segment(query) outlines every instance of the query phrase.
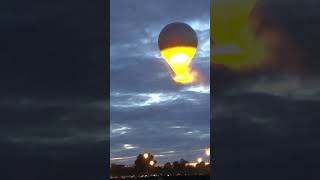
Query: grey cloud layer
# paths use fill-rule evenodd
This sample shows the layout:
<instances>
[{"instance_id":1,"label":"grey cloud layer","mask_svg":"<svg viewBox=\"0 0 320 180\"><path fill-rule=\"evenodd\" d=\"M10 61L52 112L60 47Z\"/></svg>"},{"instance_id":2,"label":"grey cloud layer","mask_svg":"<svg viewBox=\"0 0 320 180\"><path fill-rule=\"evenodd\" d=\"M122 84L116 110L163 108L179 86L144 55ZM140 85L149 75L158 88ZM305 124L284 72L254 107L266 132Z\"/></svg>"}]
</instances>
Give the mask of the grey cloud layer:
<instances>
[{"instance_id":1,"label":"grey cloud layer","mask_svg":"<svg viewBox=\"0 0 320 180\"><path fill-rule=\"evenodd\" d=\"M2 26L0 36L2 41L0 57L1 61L0 72L0 113L1 117L0 138L1 179L103 179L106 175L106 162L108 130L107 113L105 92L107 88L105 47L106 41L106 30L104 26L106 22L104 1L89 1L85 0L69 1L43 1L24 2L12 1L1 2L1 6L6 8L1 11Z\"/></svg>"},{"instance_id":2,"label":"grey cloud layer","mask_svg":"<svg viewBox=\"0 0 320 180\"><path fill-rule=\"evenodd\" d=\"M313 50L319 47L313 43L318 42L319 34L319 28L315 21L319 21L319 12L315 9L319 7L318 1L288 1L284 0L278 1L268 0L270 1L257 1L262 3L255 15L259 15L262 31L281 34L275 37L269 36L267 40L277 40L270 46L272 50L267 52L274 66L238 72L222 67L213 67L212 71L213 83L212 96L213 124L211 128L216 136L214 138L216 157L216 167L215 165L216 179L307 179L316 179L320 177L318 170L320 157L318 153L320 149L319 138L320 114L318 109L320 104L319 97L319 77L318 73L319 67L313 58L319 56L318 52Z\"/></svg>"},{"instance_id":3,"label":"grey cloud layer","mask_svg":"<svg viewBox=\"0 0 320 180\"><path fill-rule=\"evenodd\" d=\"M195 5L193 1L186 0L182 3L178 1L144 1L140 3L129 1L124 2L112 1L111 6L111 82L111 158L114 162L132 164L137 154L147 150L155 154L159 163L171 162L173 157L177 159L184 158L193 161L198 154L203 154L203 152L193 151L209 147L209 125L210 119L209 115L210 72L209 67L210 45L209 29L210 23L209 1L204 1ZM166 25L178 21L186 22L194 28L197 33L199 41L198 51L191 66L201 73L201 83L185 86L178 85L173 82L170 75L170 69L161 56L158 47L158 36L162 28ZM194 144L194 148L187 150L190 143ZM171 128L183 126L185 128ZM175 153L163 153L170 151Z\"/></svg>"}]
</instances>

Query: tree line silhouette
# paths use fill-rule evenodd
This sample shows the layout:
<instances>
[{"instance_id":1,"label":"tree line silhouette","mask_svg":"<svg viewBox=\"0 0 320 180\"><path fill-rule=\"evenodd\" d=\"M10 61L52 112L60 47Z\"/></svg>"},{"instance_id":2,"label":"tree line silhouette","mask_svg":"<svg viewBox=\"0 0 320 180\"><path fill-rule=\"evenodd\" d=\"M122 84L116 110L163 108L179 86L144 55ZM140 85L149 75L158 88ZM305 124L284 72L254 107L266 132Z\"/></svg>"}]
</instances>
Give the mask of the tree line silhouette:
<instances>
[{"instance_id":1,"label":"tree line silhouette","mask_svg":"<svg viewBox=\"0 0 320 180\"><path fill-rule=\"evenodd\" d=\"M157 175L162 176L167 175L171 176L184 175L209 175L210 173L210 166L205 164L205 162L201 161L203 162L198 163L194 166L188 165L189 162L183 159L178 160L180 161L175 161L171 163L169 162L166 163L162 166L158 166L156 165L157 161L155 160L153 155L149 154L144 157L145 154L139 154L136 159L133 166L128 166L116 164L111 164L110 171L110 173L111 177L130 176L153 175Z\"/></svg>"}]
</instances>

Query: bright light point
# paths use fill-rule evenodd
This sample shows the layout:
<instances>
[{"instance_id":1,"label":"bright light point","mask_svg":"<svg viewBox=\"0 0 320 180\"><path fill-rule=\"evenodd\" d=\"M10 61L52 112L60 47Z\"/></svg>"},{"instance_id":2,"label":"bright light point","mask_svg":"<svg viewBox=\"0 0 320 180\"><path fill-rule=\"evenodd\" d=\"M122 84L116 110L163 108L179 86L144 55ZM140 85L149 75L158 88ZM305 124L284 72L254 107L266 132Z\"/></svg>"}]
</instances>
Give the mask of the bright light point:
<instances>
[{"instance_id":1,"label":"bright light point","mask_svg":"<svg viewBox=\"0 0 320 180\"><path fill-rule=\"evenodd\" d=\"M150 156L149 155L148 153L144 153L143 157L146 159Z\"/></svg>"},{"instance_id":2,"label":"bright light point","mask_svg":"<svg viewBox=\"0 0 320 180\"><path fill-rule=\"evenodd\" d=\"M210 148L206 149L205 148L205 152L207 156L210 156Z\"/></svg>"},{"instance_id":3,"label":"bright light point","mask_svg":"<svg viewBox=\"0 0 320 180\"><path fill-rule=\"evenodd\" d=\"M185 54L181 53L177 53L177 54L172 55L169 60L172 64L180 64L185 63L189 61L189 56L188 56Z\"/></svg>"},{"instance_id":4,"label":"bright light point","mask_svg":"<svg viewBox=\"0 0 320 180\"><path fill-rule=\"evenodd\" d=\"M198 158L197 161L199 163L201 163L203 161L202 158Z\"/></svg>"},{"instance_id":5,"label":"bright light point","mask_svg":"<svg viewBox=\"0 0 320 180\"><path fill-rule=\"evenodd\" d=\"M176 75L172 78L176 81L174 82L185 84L193 82L195 78L193 76L195 75L190 72L189 65L196 52L196 48L194 47L188 47L180 46L178 47L174 47L165 49L161 51L161 53L175 74Z\"/></svg>"},{"instance_id":6,"label":"bright light point","mask_svg":"<svg viewBox=\"0 0 320 180\"><path fill-rule=\"evenodd\" d=\"M152 166L155 164L154 161L150 161L149 165L150 164Z\"/></svg>"}]
</instances>

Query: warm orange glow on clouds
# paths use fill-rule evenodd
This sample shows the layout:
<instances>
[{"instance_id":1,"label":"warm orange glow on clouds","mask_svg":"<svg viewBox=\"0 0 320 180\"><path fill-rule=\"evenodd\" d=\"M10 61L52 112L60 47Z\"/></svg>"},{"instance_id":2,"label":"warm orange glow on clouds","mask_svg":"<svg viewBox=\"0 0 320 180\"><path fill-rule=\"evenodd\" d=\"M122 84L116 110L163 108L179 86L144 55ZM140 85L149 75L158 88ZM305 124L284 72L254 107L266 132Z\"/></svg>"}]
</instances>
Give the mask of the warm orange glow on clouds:
<instances>
[{"instance_id":1,"label":"warm orange glow on clouds","mask_svg":"<svg viewBox=\"0 0 320 180\"><path fill-rule=\"evenodd\" d=\"M263 39L258 39L254 30L255 19L250 17L254 7L256 3L256 0L249 0L237 1L235 0L228 3L215 2L212 8L211 19L213 19L211 26L211 36L213 40L211 60L212 63L217 64L221 64L233 69L237 70L241 69L254 67L262 65L265 55L265 49Z\"/></svg>"}]
</instances>

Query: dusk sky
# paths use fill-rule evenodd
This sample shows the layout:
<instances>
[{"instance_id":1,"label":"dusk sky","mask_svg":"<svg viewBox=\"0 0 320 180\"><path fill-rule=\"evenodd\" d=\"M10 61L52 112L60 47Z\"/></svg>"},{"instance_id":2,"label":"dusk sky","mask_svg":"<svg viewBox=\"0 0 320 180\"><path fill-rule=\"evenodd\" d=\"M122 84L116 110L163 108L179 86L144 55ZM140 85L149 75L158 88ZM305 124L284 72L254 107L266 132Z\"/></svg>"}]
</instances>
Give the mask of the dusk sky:
<instances>
[{"instance_id":1,"label":"dusk sky","mask_svg":"<svg viewBox=\"0 0 320 180\"><path fill-rule=\"evenodd\" d=\"M111 56L110 63L110 90L111 102L110 110L111 116L110 120L111 146L111 162L119 164L133 164L138 154L147 151L155 155L155 159L161 164L183 158L189 161L196 161L197 156L204 156L204 148L210 147L210 73L209 69L210 55L210 0L196 2L192 0L182 1L178 0L152 1L145 0L139 1L120 1L112 0L110 18L110 45ZM196 31L198 38L198 50L191 64L200 74L200 81L189 85L176 84L170 77L168 66L162 57L158 48L158 36L163 27L170 23L177 21L187 23Z\"/></svg>"},{"instance_id":2,"label":"dusk sky","mask_svg":"<svg viewBox=\"0 0 320 180\"><path fill-rule=\"evenodd\" d=\"M108 130L107 102L106 93L108 89L107 63L106 34L107 28L103 26L107 23L105 2L101 1L74 0L68 1L45 1L30 2L8 1L0 4L7 9L2 11L1 46L0 87L0 114L1 118L0 139L1 179L100 179L106 177Z\"/></svg>"},{"instance_id":3,"label":"dusk sky","mask_svg":"<svg viewBox=\"0 0 320 180\"><path fill-rule=\"evenodd\" d=\"M213 127L215 134L215 153L218 162L214 168L216 179L258 179L262 180L279 179L319 179L319 165L320 113L319 109L320 105L319 66L319 44L320 40L319 31L319 1L310 0L306 1L264 0L259 0L254 10L251 14L257 25L255 40L259 40L265 46L265 53L261 60L257 58L250 61L252 66L234 69L225 61L213 64L211 72L213 85L212 99L213 119ZM247 45L246 50L251 50L257 48L257 43L252 43L251 39L247 37L242 39L242 44L231 44L234 51L228 52L235 54L245 52L242 45ZM235 12L227 9L227 4L221 12L223 18ZM239 3L236 9L247 8L241 6L242 1L228 0L229 5ZM217 60L220 56L214 54L220 50L213 46L213 60ZM233 61L237 63L242 60L240 56L234 55ZM223 7L213 5L213 12L218 8ZM214 1L218 3L224 4L223 1ZM215 34L218 39L220 34ZM229 32L225 28L223 32Z\"/></svg>"},{"instance_id":4,"label":"dusk sky","mask_svg":"<svg viewBox=\"0 0 320 180\"><path fill-rule=\"evenodd\" d=\"M267 46L267 53L263 62L254 68L231 69L223 64L213 64L209 70L210 44L210 0L110 0L110 33L107 27L109 16L107 1L74 0L68 1L12 1L2 1L1 19L0 78L1 85L0 92L0 155L1 179L89 180L106 179L109 161L119 164L132 164L138 154L147 151L153 153L160 164L182 158L193 162L198 155L204 155L203 149L209 147L209 141L214 139L214 149L217 165L213 166L215 179L231 180L238 179L257 179L261 180L280 179L320 179L320 120L320 87L319 83L320 1L314 0L259 0L259 5L253 15L259 23L257 34ZM201 82L193 85L179 85L173 82L168 72L168 68L160 54L157 43L159 33L164 26L175 21L185 22L194 28L199 40L198 51L191 66L201 73ZM211 43L211 52L229 53L241 52L235 43L224 49L215 48ZM239 3L245 0L211 0L223 4ZM210 131L209 124L210 92L211 90L212 125ZM110 62L111 103L109 109L109 66ZM110 61L108 55L108 35L110 35ZM108 146L109 138L111 139L110 159ZM109 123L108 110L112 111ZM223 11L230 16L230 11Z\"/></svg>"}]
</instances>

